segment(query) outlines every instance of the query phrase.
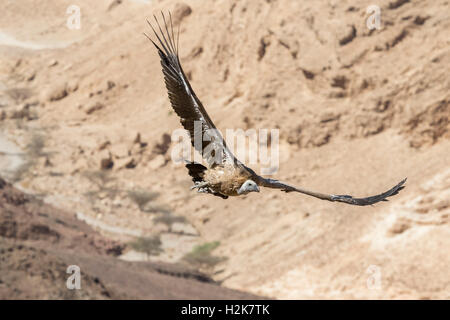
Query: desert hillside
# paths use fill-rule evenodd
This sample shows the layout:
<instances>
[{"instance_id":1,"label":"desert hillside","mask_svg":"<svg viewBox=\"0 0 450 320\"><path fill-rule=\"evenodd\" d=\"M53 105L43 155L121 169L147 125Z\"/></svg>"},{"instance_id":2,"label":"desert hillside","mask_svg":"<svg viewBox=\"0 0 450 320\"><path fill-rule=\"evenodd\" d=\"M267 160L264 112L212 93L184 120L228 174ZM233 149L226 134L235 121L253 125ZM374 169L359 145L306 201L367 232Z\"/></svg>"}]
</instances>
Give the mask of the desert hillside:
<instances>
[{"instance_id":1,"label":"desert hillside","mask_svg":"<svg viewBox=\"0 0 450 320\"><path fill-rule=\"evenodd\" d=\"M45 204L39 199L21 192L0 179L0 290L0 299L153 299L260 299L256 296L221 287L209 277L186 266L162 263L121 261L117 259L126 246L118 242L103 237L79 220L72 214ZM73 272L69 267L76 266L80 268L80 290L68 290L66 283Z\"/></svg>"},{"instance_id":2,"label":"desert hillside","mask_svg":"<svg viewBox=\"0 0 450 320\"><path fill-rule=\"evenodd\" d=\"M226 287L262 296L291 299L352 298L391 298L450 299L450 290L450 80L450 9L447 1L404 0L362 1L215 0L155 1L112 0L78 1L80 29L68 27L73 1L46 1L37 7L34 1L3 0L0 28L0 176L46 203L76 215L106 237L125 246L116 259L118 269L125 260L149 260L154 263L190 264ZM279 129L279 168L274 178L322 192L365 196L384 191L407 176L406 188L390 200L366 208L322 201L302 195L269 190L226 200L190 191L191 181L186 169L171 158L176 141L171 141L172 132L181 127L177 116L170 107L157 53L142 33L151 31L145 20L162 11L171 11L175 30L180 27L180 60L192 86L219 129ZM376 3L380 8L380 29L368 29L366 8ZM134 244L153 238L159 250L147 251ZM102 293L95 287L92 296Z\"/></svg>"}]
</instances>

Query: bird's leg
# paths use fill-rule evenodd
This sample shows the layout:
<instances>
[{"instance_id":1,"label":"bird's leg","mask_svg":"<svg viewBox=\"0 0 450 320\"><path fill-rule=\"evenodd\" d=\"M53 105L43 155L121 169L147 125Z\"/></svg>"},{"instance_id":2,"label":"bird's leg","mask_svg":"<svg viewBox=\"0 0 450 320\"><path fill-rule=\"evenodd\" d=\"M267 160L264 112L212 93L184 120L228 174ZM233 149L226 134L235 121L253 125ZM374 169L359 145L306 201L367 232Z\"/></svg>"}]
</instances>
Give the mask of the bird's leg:
<instances>
[{"instance_id":1,"label":"bird's leg","mask_svg":"<svg viewBox=\"0 0 450 320\"><path fill-rule=\"evenodd\" d=\"M200 192L201 187L202 188L203 188L209 185L207 184L209 183L205 182L196 181L193 186L192 185L190 189L192 190L196 188L198 188Z\"/></svg>"}]
</instances>

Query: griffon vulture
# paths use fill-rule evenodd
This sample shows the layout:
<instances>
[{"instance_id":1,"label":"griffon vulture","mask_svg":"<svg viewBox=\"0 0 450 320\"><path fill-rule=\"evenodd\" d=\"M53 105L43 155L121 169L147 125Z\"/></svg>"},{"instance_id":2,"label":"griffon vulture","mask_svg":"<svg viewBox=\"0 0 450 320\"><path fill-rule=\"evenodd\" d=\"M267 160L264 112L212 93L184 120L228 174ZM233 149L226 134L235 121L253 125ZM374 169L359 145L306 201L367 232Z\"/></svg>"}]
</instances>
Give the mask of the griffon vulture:
<instances>
[{"instance_id":1,"label":"griffon vulture","mask_svg":"<svg viewBox=\"0 0 450 320\"><path fill-rule=\"evenodd\" d=\"M358 198L348 195L337 195L320 193L297 187L292 186L286 183L273 179L265 178L258 175L250 168L246 166L237 159L227 147L225 142L207 113L204 107L194 92L181 66L178 53L179 28L176 43L173 28L172 18L170 14L167 20L163 13L164 32L155 15L155 20L159 33L154 29L151 23L147 20L155 35L157 40L153 41L148 35L143 33L155 46L160 57L164 77L169 99L174 110L179 117L182 125L190 133L192 146L200 152L208 163L208 168L199 163L187 162L186 167L194 183L191 189L196 189L202 193L208 193L226 199L230 196L237 196L260 191L260 187L265 187L279 189L286 192L298 192L324 200L342 202L349 204L362 206L369 205L382 201L387 201L387 198L396 194L404 187L405 179L386 192L373 196L362 198ZM195 128L201 129L201 143L194 143ZM214 152L204 153L205 147L216 151ZM220 153L219 161L213 161L216 156Z\"/></svg>"}]
</instances>

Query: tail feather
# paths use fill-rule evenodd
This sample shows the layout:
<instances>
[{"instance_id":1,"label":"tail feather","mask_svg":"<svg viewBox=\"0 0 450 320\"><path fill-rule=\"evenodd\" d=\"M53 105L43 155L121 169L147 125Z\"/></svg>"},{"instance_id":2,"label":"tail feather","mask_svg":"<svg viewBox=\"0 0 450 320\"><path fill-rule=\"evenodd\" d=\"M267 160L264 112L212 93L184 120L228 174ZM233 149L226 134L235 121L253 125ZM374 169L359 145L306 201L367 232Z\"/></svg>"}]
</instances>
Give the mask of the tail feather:
<instances>
[{"instance_id":1,"label":"tail feather","mask_svg":"<svg viewBox=\"0 0 450 320\"><path fill-rule=\"evenodd\" d=\"M193 162L189 162L185 165L188 170L189 175L192 177L192 181L195 182L199 182L203 181L203 177L204 173L207 169L206 167L198 163Z\"/></svg>"}]
</instances>

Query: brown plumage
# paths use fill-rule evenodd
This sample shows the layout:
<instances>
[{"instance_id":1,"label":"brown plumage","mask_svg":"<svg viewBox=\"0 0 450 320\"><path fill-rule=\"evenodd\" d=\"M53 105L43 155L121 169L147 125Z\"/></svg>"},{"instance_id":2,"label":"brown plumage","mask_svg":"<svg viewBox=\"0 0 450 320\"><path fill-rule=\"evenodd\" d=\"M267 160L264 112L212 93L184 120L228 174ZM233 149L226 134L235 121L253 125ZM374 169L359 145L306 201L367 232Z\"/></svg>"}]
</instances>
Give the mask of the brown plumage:
<instances>
[{"instance_id":1,"label":"brown plumage","mask_svg":"<svg viewBox=\"0 0 450 320\"><path fill-rule=\"evenodd\" d=\"M174 110L179 117L182 125L190 134L192 146L201 154L208 164L209 168L197 163L189 162L186 167L194 183L193 188L197 188L198 192L207 193L226 199L230 196L236 196L253 192L259 192L259 186L278 189L287 192L297 192L309 195L323 200L343 202L348 204L364 206L376 203L396 194L404 187L405 179L389 190L378 195L364 198L357 198L347 195L336 195L319 193L292 186L277 180L264 178L258 175L252 170L239 161L231 152L200 101L195 94L181 66L178 53L179 30L176 44L170 12L167 20L162 12L162 18L165 29L165 33L155 15L154 16L159 32L154 29L151 23L147 21L155 35L159 45L154 42L149 36L145 34L156 48L160 57L165 82L171 104Z\"/></svg>"}]
</instances>

